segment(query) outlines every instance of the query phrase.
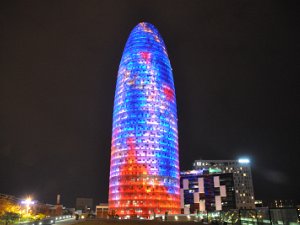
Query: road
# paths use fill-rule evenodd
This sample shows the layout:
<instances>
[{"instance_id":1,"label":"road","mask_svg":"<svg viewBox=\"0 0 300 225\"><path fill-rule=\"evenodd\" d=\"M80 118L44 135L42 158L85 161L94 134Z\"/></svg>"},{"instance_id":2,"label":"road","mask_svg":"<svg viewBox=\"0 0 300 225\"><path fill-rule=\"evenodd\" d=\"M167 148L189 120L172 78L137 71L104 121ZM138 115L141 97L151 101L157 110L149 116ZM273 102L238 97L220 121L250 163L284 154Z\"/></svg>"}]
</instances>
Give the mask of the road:
<instances>
[{"instance_id":1,"label":"road","mask_svg":"<svg viewBox=\"0 0 300 225\"><path fill-rule=\"evenodd\" d=\"M68 218L70 219L65 219L60 221L56 221L55 225L56 224L61 225L65 225L74 224L78 222L80 220L75 220L75 218Z\"/></svg>"}]
</instances>

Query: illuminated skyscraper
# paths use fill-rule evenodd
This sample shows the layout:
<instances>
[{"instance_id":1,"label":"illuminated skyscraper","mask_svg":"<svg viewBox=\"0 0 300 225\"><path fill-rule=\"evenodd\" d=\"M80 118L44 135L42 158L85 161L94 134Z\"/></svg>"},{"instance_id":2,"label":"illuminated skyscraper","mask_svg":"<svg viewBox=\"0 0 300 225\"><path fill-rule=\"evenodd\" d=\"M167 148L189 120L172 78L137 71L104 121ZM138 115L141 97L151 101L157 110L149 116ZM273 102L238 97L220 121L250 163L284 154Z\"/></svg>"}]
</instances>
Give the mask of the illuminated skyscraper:
<instances>
[{"instance_id":1,"label":"illuminated skyscraper","mask_svg":"<svg viewBox=\"0 0 300 225\"><path fill-rule=\"evenodd\" d=\"M109 192L109 211L123 217L148 217L152 214L175 214L180 213L180 201L179 168L177 118L176 99L172 71L164 42L158 31L151 23L139 23L132 31L127 41L119 67L114 104L112 137Z\"/></svg>"}]
</instances>

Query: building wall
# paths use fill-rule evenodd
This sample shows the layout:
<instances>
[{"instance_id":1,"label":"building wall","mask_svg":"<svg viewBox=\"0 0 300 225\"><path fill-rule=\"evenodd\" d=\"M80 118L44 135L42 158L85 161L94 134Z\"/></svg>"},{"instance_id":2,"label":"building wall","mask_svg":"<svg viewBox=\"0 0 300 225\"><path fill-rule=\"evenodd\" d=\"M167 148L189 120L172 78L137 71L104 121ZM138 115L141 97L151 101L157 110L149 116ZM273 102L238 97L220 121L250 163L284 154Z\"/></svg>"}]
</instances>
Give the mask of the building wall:
<instances>
[{"instance_id":1,"label":"building wall","mask_svg":"<svg viewBox=\"0 0 300 225\"><path fill-rule=\"evenodd\" d=\"M204 169L211 170L219 170L223 173L233 173L234 185L235 191L236 205L238 209L254 209L255 207L254 200L255 202L254 194L252 178L250 163L241 163L237 160L196 160L193 165L195 170L200 170Z\"/></svg>"},{"instance_id":2,"label":"building wall","mask_svg":"<svg viewBox=\"0 0 300 225\"><path fill-rule=\"evenodd\" d=\"M88 208L92 209L93 207L93 199L91 198L76 198L76 210L87 210L87 208Z\"/></svg>"},{"instance_id":3,"label":"building wall","mask_svg":"<svg viewBox=\"0 0 300 225\"><path fill-rule=\"evenodd\" d=\"M186 214L196 213L200 211L215 211L232 209L236 208L235 199L233 178L233 174L228 173L224 174L212 174L206 173L202 171L194 172L196 171L186 171L181 173L180 183L181 200L181 213Z\"/></svg>"},{"instance_id":4,"label":"building wall","mask_svg":"<svg viewBox=\"0 0 300 225\"><path fill-rule=\"evenodd\" d=\"M101 204L96 206L96 218L107 218L108 216L108 204L103 203Z\"/></svg>"}]
</instances>

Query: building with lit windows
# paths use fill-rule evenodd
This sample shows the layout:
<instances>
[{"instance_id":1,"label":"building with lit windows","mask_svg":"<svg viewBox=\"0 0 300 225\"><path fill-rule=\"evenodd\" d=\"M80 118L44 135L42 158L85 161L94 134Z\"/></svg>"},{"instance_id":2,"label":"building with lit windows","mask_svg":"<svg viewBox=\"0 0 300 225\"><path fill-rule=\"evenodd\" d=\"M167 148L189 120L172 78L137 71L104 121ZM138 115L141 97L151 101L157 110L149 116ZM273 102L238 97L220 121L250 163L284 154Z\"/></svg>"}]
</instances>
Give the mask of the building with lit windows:
<instances>
[{"instance_id":1,"label":"building with lit windows","mask_svg":"<svg viewBox=\"0 0 300 225\"><path fill-rule=\"evenodd\" d=\"M237 160L195 160L193 166L195 170L210 170L208 169L220 170L221 173L231 173L233 174L235 194L236 198L236 207L239 209L255 209L255 202L253 186L251 171L250 162L248 159L241 159Z\"/></svg>"},{"instance_id":2,"label":"building with lit windows","mask_svg":"<svg viewBox=\"0 0 300 225\"><path fill-rule=\"evenodd\" d=\"M77 198L76 199L76 210L83 210L84 212L93 209L93 199L91 198L87 198L79 197Z\"/></svg>"},{"instance_id":3,"label":"building with lit windows","mask_svg":"<svg viewBox=\"0 0 300 225\"><path fill-rule=\"evenodd\" d=\"M233 173L218 173L218 171L206 170L192 170L188 171L182 171L180 174L180 184L181 206L181 214L195 214L199 212L210 211L218 211L225 210L236 209L234 184L233 177Z\"/></svg>"},{"instance_id":4,"label":"building with lit windows","mask_svg":"<svg viewBox=\"0 0 300 225\"><path fill-rule=\"evenodd\" d=\"M177 115L175 91L172 70L164 42L158 31L151 23L139 23L131 32L126 44L119 67L116 88L113 115L109 194L109 212L124 218L142 217L147 218L154 214L175 214L180 213L179 168L178 146Z\"/></svg>"},{"instance_id":5,"label":"building with lit windows","mask_svg":"<svg viewBox=\"0 0 300 225\"><path fill-rule=\"evenodd\" d=\"M264 206L266 206L270 208L294 208L296 207L296 203L292 200L280 199L276 199L278 200L265 200L264 202Z\"/></svg>"}]
</instances>

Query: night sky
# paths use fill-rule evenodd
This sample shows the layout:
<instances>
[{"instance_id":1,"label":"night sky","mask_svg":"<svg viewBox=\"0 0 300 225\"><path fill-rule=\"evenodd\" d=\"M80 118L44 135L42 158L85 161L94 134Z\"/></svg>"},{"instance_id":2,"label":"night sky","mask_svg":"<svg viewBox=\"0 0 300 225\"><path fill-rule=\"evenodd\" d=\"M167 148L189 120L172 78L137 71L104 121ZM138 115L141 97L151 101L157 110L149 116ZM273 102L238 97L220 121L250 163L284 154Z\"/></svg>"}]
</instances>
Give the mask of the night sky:
<instances>
[{"instance_id":1,"label":"night sky","mask_svg":"<svg viewBox=\"0 0 300 225\"><path fill-rule=\"evenodd\" d=\"M42 202L55 203L56 194L60 193L63 205L74 206L76 197L92 197L96 203L107 202L113 102L118 68L124 47L131 30L140 22L145 21L155 25L165 41L173 69L177 97L181 170L191 169L193 161L197 159L235 159L241 156L249 156L252 162L252 169L256 199L300 199L299 163L299 112L297 108L299 101L296 97L296 77L300 71L295 58L299 52L299 16L295 1L256 1L240 0L216 1L212 0L178 1L73 1L2 1L0 8L0 192L21 197L29 194Z\"/></svg>"}]
</instances>

